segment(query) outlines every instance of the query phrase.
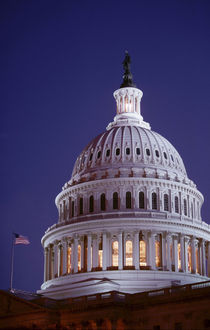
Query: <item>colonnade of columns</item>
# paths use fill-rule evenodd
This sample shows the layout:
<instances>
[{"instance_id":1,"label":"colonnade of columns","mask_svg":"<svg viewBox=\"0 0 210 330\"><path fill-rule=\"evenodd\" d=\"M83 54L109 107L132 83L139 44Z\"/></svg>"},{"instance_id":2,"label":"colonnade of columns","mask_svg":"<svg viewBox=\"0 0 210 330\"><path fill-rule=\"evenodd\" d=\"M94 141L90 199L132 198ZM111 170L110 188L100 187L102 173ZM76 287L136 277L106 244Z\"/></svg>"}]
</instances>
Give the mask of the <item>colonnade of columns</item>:
<instances>
[{"instance_id":1,"label":"colonnade of columns","mask_svg":"<svg viewBox=\"0 0 210 330\"><path fill-rule=\"evenodd\" d=\"M113 234L107 232L97 233L89 233L82 235L75 234L71 237L65 237L59 241L57 240L45 247L45 256L44 281L73 273L97 271L130 269L141 270L157 270L192 273L210 277L210 243L203 239L167 232L160 233L149 231L136 231L131 233L121 232Z\"/></svg>"}]
</instances>

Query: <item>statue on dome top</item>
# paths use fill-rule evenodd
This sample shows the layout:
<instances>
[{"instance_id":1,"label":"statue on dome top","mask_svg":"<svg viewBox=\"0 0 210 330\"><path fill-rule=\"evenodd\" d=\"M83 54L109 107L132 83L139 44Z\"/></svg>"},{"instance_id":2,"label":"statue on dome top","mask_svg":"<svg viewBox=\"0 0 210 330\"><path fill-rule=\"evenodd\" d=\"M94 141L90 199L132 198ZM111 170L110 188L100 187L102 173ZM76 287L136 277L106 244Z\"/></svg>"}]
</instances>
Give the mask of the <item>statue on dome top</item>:
<instances>
[{"instance_id":1,"label":"statue on dome top","mask_svg":"<svg viewBox=\"0 0 210 330\"><path fill-rule=\"evenodd\" d=\"M129 53L128 55L128 51L125 51L125 57L123 63L124 72L123 77L123 82L120 86L120 88L129 87L136 87L136 86L133 82L133 78L131 73L130 71L130 67L131 59Z\"/></svg>"}]
</instances>

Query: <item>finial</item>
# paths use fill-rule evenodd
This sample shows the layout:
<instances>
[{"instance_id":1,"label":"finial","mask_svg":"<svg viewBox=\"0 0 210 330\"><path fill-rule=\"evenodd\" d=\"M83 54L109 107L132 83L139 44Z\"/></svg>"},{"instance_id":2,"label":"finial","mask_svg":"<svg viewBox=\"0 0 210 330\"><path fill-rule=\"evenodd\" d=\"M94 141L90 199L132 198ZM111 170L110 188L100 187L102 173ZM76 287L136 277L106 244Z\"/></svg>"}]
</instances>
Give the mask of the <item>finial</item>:
<instances>
[{"instance_id":1,"label":"finial","mask_svg":"<svg viewBox=\"0 0 210 330\"><path fill-rule=\"evenodd\" d=\"M123 82L120 87L120 88L129 87L136 87L136 86L133 82L132 75L130 71L130 62L131 64L130 54L129 56L127 49L125 52L125 57L123 63L124 72L123 77Z\"/></svg>"}]
</instances>

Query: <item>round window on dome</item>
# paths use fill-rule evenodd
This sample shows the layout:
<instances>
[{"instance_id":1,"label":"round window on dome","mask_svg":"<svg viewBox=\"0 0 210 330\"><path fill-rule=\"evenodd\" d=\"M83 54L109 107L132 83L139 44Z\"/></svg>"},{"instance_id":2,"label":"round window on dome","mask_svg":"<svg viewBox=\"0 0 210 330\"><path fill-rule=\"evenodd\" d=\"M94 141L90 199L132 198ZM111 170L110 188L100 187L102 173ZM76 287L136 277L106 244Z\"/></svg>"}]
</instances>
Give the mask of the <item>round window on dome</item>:
<instances>
[{"instance_id":1,"label":"round window on dome","mask_svg":"<svg viewBox=\"0 0 210 330\"><path fill-rule=\"evenodd\" d=\"M101 156L101 151L98 151L97 158L99 159Z\"/></svg>"},{"instance_id":2,"label":"round window on dome","mask_svg":"<svg viewBox=\"0 0 210 330\"><path fill-rule=\"evenodd\" d=\"M106 152L106 157L109 157L110 155L110 149L107 149Z\"/></svg>"},{"instance_id":3,"label":"round window on dome","mask_svg":"<svg viewBox=\"0 0 210 330\"><path fill-rule=\"evenodd\" d=\"M164 158L167 159L167 156L166 152L163 152Z\"/></svg>"},{"instance_id":4,"label":"round window on dome","mask_svg":"<svg viewBox=\"0 0 210 330\"><path fill-rule=\"evenodd\" d=\"M157 150L155 150L155 153L156 157L160 158L159 157L159 151Z\"/></svg>"},{"instance_id":5,"label":"round window on dome","mask_svg":"<svg viewBox=\"0 0 210 330\"><path fill-rule=\"evenodd\" d=\"M119 156L120 154L120 148L116 148L116 156Z\"/></svg>"},{"instance_id":6,"label":"round window on dome","mask_svg":"<svg viewBox=\"0 0 210 330\"><path fill-rule=\"evenodd\" d=\"M130 148L127 147L126 150L126 155L130 155Z\"/></svg>"},{"instance_id":7,"label":"round window on dome","mask_svg":"<svg viewBox=\"0 0 210 330\"><path fill-rule=\"evenodd\" d=\"M150 149L147 148L146 151L147 156L150 156Z\"/></svg>"},{"instance_id":8,"label":"round window on dome","mask_svg":"<svg viewBox=\"0 0 210 330\"><path fill-rule=\"evenodd\" d=\"M139 155L140 155L140 148L138 146L136 149L136 154Z\"/></svg>"}]
</instances>

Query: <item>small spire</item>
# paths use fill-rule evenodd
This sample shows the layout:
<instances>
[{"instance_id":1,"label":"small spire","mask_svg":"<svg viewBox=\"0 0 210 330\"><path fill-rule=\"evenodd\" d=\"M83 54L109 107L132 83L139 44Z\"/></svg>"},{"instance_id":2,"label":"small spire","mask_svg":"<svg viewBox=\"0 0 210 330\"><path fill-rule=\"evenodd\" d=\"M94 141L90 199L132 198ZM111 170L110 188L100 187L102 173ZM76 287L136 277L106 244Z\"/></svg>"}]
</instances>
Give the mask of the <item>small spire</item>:
<instances>
[{"instance_id":1,"label":"small spire","mask_svg":"<svg viewBox=\"0 0 210 330\"><path fill-rule=\"evenodd\" d=\"M123 77L123 82L120 86L120 88L129 87L136 87L136 86L133 82L132 74L131 74L130 70L130 66L131 60L127 50L125 52L125 57L123 63L124 72Z\"/></svg>"}]
</instances>

